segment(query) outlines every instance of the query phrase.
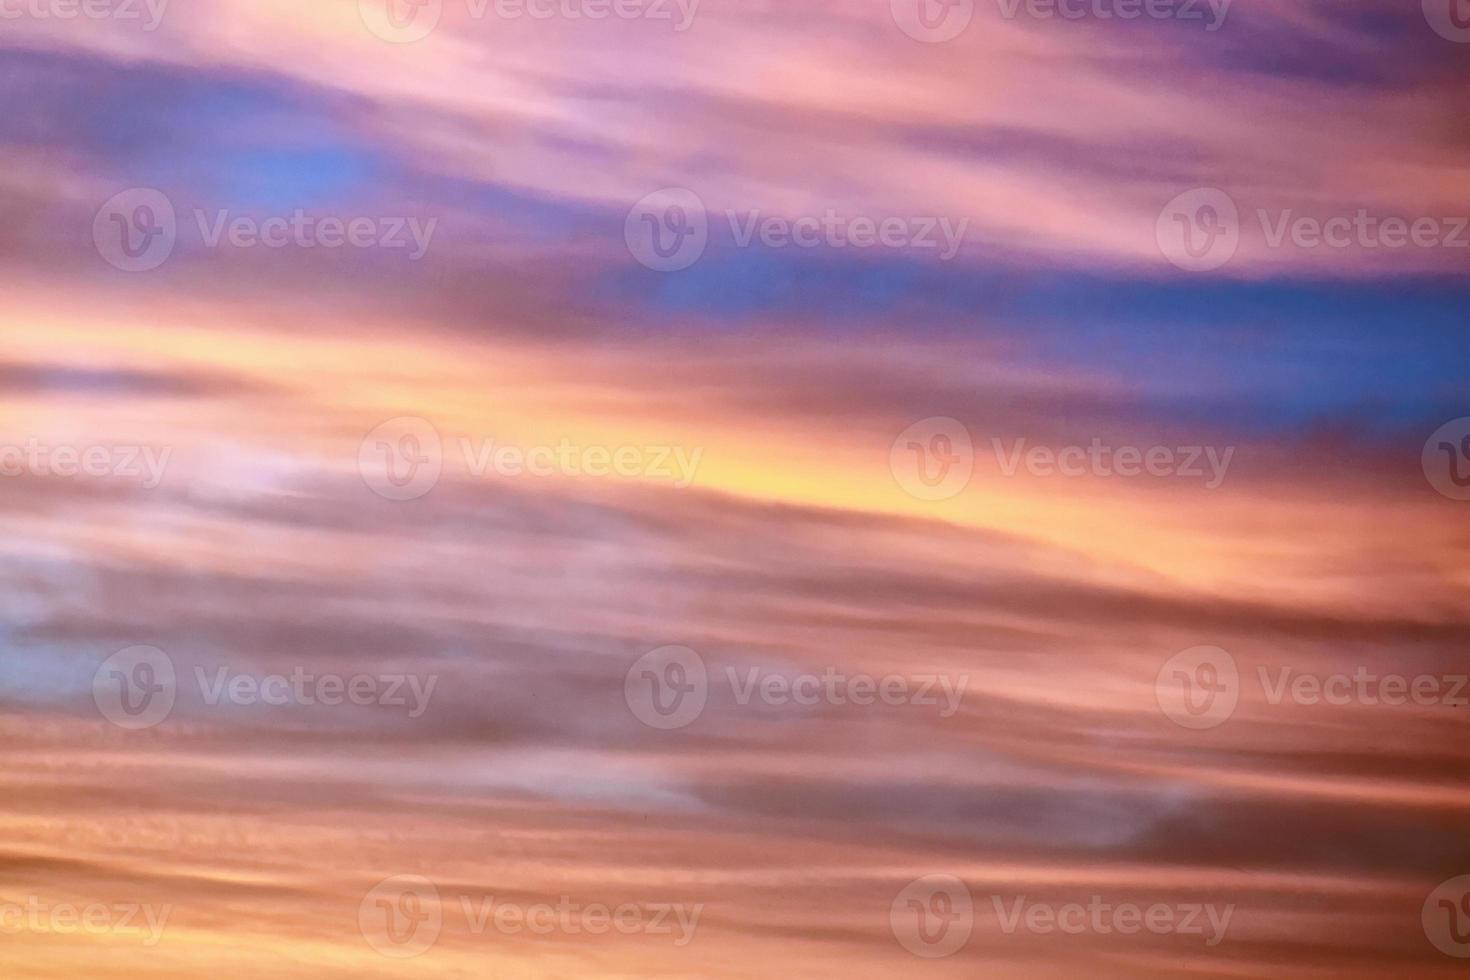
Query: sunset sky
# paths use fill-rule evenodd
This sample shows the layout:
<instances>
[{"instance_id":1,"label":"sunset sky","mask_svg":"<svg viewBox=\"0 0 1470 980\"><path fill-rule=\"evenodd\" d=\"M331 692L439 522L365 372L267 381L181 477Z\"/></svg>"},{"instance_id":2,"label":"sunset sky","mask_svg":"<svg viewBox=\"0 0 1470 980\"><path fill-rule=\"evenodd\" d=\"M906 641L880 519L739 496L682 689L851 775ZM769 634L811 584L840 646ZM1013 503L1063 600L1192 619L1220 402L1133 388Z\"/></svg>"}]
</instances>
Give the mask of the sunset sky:
<instances>
[{"instance_id":1,"label":"sunset sky","mask_svg":"<svg viewBox=\"0 0 1470 980\"><path fill-rule=\"evenodd\" d=\"M1470 0L0 0L0 517L0 736L0 978L470 978L1451 977L1470 953L1470 180ZM1120 929L1111 912L1048 928L1098 904L1163 910L1173 927ZM588 906L625 918L589 929Z\"/></svg>"}]
</instances>

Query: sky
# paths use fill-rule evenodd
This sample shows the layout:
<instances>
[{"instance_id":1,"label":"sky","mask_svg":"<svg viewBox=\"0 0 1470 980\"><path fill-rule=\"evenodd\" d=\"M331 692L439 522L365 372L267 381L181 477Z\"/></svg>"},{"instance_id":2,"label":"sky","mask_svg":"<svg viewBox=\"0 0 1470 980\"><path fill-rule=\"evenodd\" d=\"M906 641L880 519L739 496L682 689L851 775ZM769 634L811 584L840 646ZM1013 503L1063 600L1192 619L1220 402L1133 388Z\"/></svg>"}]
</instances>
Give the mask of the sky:
<instances>
[{"instance_id":1,"label":"sky","mask_svg":"<svg viewBox=\"0 0 1470 980\"><path fill-rule=\"evenodd\" d=\"M1470 3L1450 0L0 0L0 643L0 976L26 978L648 978L1449 977L1470 958L1470 524Z\"/></svg>"}]
</instances>

